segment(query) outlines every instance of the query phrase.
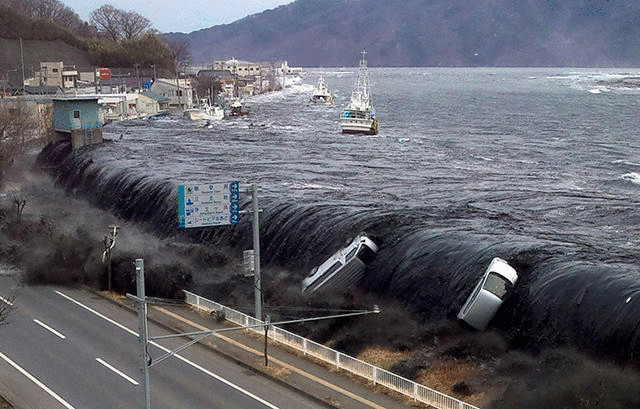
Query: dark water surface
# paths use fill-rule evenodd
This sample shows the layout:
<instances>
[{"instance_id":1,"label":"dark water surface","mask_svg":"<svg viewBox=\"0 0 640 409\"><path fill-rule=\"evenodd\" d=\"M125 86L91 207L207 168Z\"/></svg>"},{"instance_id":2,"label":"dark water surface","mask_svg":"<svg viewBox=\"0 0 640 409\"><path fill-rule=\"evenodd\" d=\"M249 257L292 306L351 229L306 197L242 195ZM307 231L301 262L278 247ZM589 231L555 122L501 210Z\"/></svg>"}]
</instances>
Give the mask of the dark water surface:
<instances>
[{"instance_id":1,"label":"dark water surface","mask_svg":"<svg viewBox=\"0 0 640 409\"><path fill-rule=\"evenodd\" d=\"M310 70L303 75L301 83L278 93L255 97L245 101L252 113L246 118L225 120L208 129L179 117L108 125L104 136L115 141L75 157L58 158L52 149L49 157L67 162L65 185L86 192L123 217L152 223L159 234L176 232L176 184L188 182L221 182L233 180L260 185L262 251L263 265L289 269L299 278L361 230L377 240L380 250L361 288L401 302L425 319L453 318L492 257L502 256L518 270L521 279L493 323L526 344L554 344L566 342L637 361L640 350L639 194L640 186L640 91L634 84L640 69L477 69L371 68L372 95L381 131L377 137L341 135L337 120L349 97L356 69L325 69L326 83L336 96L336 106L318 106L307 103L320 70ZM236 242L239 230L251 234L248 217L236 228L202 229L190 233L199 240L217 243Z\"/></svg>"}]
</instances>

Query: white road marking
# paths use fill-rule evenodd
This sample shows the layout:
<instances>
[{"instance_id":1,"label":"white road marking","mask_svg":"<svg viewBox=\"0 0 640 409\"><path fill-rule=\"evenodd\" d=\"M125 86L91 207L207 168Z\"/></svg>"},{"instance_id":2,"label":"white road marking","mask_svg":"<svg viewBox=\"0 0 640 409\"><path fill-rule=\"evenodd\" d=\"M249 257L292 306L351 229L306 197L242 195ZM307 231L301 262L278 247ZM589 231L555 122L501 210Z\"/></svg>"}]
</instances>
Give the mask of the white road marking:
<instances>
[{"instance_id":1,"label":"white road marking","mask_svg":"<svg viewBox=\"0 0 640 409\"><path fill-rule=\"evenodd\" d=\"M39 325L51 332L62 339L63 339L67 338L62 334L49 326L45 324L37 319L33 319L34 322Z\"/></svg>"},{"instance_id":2,"label":"white road marking","mask_svg":"<svg viewBox=\"0 0 640 409\"><path fill-rule=\"evenodd\" d=\"M246 390L217 375L192 361L177 354L173 355L182 361L206 374L215 379L238 391L272 409L281 409ZM59 295L112 324L137 337L138 337L138 333L121 324L74 299L67 295L57 290L53 290ZM170 350L153 341L149 341L149 344L153 345L166 352L170 352Z\"/></svg>"},{"instance_id":3,"label":"white road marking","mask_svg":"<svg viewBox=\"0 0 640 409\"><path fill-rule=\"evenodd\" d=\"M139 383L116 368L106 362L100 358L96 358L96 362L97 361L106 367L122 377L131 383L135 385L139 385Z\"/></svg>"},{"instance_id":4,"label":"white road marking","mask_svg":"<svg viewBox=\"0 0 640 409\"><path fill-rule=\"evenodd\" d=\"M37 385L54 398L64 406L69 409L75 409L75 408L54 392L36 378L21 367L5 355L0 352L0 358L4 359L8 363Z\"/></svg>"},{"instance_id":5,"label":"white road marking","mask_svg":"<svg viewBox=\"0 0 640 409\"><path fill-rule=\"evenodd\" d=\"M1 301L9 305L9 306L13 306L13 302L10 301L0 296L0 301Z\"/></svg>"}]
</instances>

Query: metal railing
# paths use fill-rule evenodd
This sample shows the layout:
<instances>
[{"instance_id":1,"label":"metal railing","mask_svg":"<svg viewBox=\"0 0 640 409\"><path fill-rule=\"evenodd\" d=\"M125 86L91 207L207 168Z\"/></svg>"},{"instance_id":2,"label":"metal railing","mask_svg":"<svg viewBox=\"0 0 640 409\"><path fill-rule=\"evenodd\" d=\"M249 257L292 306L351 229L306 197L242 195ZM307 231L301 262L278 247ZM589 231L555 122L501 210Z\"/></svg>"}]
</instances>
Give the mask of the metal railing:
<instances>
[{"instance_id":1,"label":"metal railing","mask_svg":"<svg viewBox=\"0 0 640 409\"><path fill-rule=\"evenodd\" d=\"M351 373L361 376L377 385L381 385L421 402L425 403L439 409L480 409L474 406L442 393L357 359L275 326L271 326L269 333L269 338L342 369ZM184 290L186 303L197 308L210 312L215 311L229 321L242 326L261 324L263 322L250 316ZM262 334L262 328L251 328L250 330Z\"/></svg>"}]
</instances>

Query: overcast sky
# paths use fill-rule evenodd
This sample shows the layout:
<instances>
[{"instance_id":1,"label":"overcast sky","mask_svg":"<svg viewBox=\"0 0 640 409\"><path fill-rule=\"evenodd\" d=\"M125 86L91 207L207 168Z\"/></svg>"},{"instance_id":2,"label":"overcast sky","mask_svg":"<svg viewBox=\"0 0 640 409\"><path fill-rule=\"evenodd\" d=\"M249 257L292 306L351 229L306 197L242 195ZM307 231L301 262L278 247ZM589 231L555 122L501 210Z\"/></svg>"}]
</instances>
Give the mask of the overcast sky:
<instances>
[{"instance_id":1,"label":"overcast sky","mask_svg":"<svg viewBox=\"0 0 640 409\"><path fill-rule=\"evenodd\" d=\"M91 12L103 5L109 4L119 9L137 12L150 20L155 28L161 32L183 32L187 33L217 25L230 23L246 16L293 2L293 0L112 0L108 1L100 0L60 0L66 5L75 11L83 20L88 21Z\"/></svg>"}]
</instances>

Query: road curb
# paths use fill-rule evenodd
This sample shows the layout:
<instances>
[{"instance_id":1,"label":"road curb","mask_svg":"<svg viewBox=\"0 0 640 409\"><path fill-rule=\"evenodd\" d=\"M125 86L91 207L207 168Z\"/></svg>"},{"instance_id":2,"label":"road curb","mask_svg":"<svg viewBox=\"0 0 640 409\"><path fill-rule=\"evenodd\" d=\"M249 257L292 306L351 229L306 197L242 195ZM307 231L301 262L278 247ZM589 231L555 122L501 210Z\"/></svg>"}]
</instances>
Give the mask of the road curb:
<instances>
[{"instance_id":1,"label":"road curb","mask_svg":"<svg viewBox=\"0 0 640 409\"><path fill-rule=\"evenodd\" d=\"M314 395L304 390L281 379L273 376L259 367L246 362L238 358L217 349L213 346L206 343L199 344L212 352L232 361L242 367L252 371L259 375L269 379L281 385L314 401L319 404L332 409L337 409L339 408ZM83 289L88 291L95 295L131 312L137 313L136 309L129 305L107 296L103 293L93 288L86 286L82 286ZM181 333L182 330L153 318L148 317L149 321L170 331ZM178 305L188 306L184 302ZM185 338L192 339L192 337L184 336Z\"/></svg>"}]
</instances>

